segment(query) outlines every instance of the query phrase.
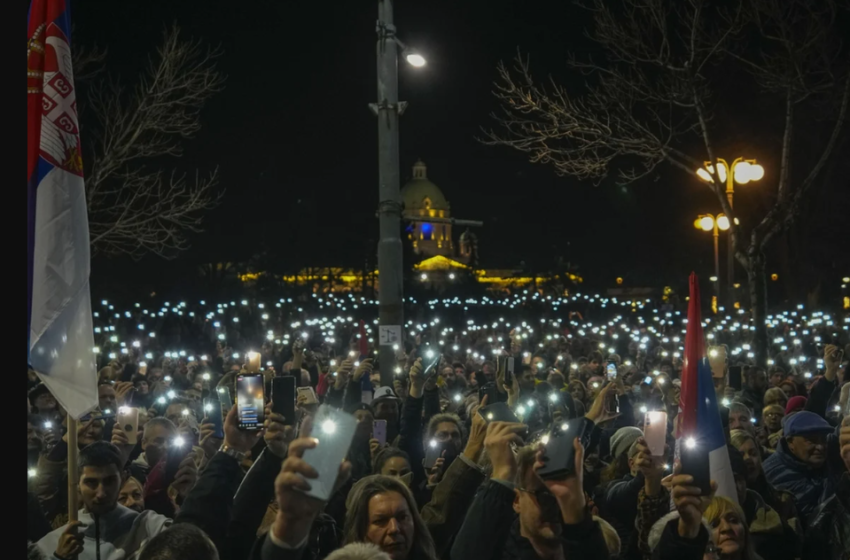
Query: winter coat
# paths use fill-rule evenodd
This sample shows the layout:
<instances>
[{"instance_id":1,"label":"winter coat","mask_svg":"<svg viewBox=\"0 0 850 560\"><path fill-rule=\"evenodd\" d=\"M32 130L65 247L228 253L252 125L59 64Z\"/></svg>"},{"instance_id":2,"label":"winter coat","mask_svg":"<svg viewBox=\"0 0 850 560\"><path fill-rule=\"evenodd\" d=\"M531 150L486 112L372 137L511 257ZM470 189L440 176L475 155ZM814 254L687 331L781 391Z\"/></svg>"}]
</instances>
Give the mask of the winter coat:
<instances>
[{"instance_id":1,"label":"winter coat","mask_svg":"<svg viewBox=\"0 0 850 560\"><path fill-rule=\"evenodd\" d=\"M836 493L818 507L811 518L803 549L803 560L845 560L850 557L850 473L845 472L840 480Z\"/></svg>"},{"instance_id":2,"label":"winter coat","mask_svg":"<svg viewBox=\"0 0 850 560\"><path fill-rule=\"evenodd\" d=\"M812 469L793 455L788 447L786 440L780 440L775 453L766 459L763 464L763 468L766 479L774 487L791 492L795 497L797 509L805 520L817 509L819 504L827 500L834 492L837 485L838 478L828 461L820 469Z\"/></svg>"}]
</instances>

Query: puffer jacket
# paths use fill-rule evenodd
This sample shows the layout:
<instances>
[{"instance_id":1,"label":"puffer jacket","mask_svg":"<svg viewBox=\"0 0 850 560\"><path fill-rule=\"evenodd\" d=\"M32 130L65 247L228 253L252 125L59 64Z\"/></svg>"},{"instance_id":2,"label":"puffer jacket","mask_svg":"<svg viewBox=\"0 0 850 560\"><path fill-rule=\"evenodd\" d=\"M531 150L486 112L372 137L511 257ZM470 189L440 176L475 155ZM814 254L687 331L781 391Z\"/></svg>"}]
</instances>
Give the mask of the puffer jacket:
<instances>
[{"instance_id":1,"label":"puffer jacket","mask_svg":"<svg viewBox=\"0 0 850 560\"><path fill-rule=\"evenodd\" d=\"M828 461L819 469L814 470L794 456L791 452L785 440L780 440L775 453L765 460L763 467L766 479L773 487L791 492L795 498L798 510L804 519L808 519L814 512L820 503L824 502L832 496L837 485L838 478L831 468Z\"/></svg>"},{"instance_id":2,"label":"puffer jacket","mask_svg":"<svg viewBox=\"0 0 850 560\"><path fill-rule=\"evenodd\" d=\"M819 506L811 518L803 549L803 560L845 560L850 557L850 473L846 472L841 478L835 494Z\"/></svg>"}]
</instances>

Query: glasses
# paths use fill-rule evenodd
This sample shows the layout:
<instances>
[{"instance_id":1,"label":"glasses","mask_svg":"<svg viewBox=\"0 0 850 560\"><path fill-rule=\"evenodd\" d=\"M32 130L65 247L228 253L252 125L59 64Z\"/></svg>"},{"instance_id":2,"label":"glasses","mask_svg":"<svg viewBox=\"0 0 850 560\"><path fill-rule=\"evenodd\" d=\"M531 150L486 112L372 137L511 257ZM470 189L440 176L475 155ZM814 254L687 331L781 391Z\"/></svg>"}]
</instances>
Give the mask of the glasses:
<instances>
[{"instance_id":1,"label":"glasses","mask_svg":"<svg viewBox=\"0 0 850 560\"><path fill-rule=\"evenodd\" d=\"M784 417L784 413L770 412L765 414L764 415L765 418L772 417L776 417L780 418Z\"/></svg>"},{"instance_id":2,"label":"glasses","mask_svg":"<svg viewBox=\"0 0 850 560\"><path fill-rule=\"evenodd\" d=\"M517 489L522 492L529 494L535 497L542 510L553 512L560 512L556 497L547 489L534 490L518 487Z\"/></svg>"}]
</instances>

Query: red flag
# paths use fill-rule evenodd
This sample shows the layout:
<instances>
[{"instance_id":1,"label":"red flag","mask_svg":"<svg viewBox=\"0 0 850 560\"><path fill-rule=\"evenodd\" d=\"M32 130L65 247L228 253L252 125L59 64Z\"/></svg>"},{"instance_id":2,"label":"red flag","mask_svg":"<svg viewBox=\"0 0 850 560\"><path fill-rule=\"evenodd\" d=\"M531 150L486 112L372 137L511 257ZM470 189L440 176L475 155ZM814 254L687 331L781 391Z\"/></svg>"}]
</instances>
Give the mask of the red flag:
<instances>
[{"instance_id":1,"label":"red flag","mask_svg":"<svg viewBox=\"0 0 850 560\"><path fill-rule=\"evenodd\" d=\"M675 434L677 438L683 433L692 433L696 432L698 395L698 371L699 361L705 356L704 337L701 322L701 306L698 279L693 271L689 279L689 303L682 375L679 408L679 417L677 433Z\"/></svg>"}]
</instances>

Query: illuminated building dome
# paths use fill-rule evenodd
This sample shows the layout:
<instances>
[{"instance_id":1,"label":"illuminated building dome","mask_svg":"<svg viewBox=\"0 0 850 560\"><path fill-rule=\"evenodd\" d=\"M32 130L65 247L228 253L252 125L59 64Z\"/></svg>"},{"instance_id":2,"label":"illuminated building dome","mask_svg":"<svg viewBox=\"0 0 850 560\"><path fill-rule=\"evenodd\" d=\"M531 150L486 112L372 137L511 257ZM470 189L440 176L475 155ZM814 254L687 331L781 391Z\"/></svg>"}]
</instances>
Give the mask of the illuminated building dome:
<instances>
[{"instance_id":1,"label":"illuminated building dome","mask_svg":"<svg viewBox=\"0 0 850 560\"><path fill-rule=\"evenodd\" d=\"M450 217L450 206L439 187L427 179L427 166L419 159L413 166L413 178L402 188L401 193L404 208L403 219L408 222L406 233L413 246L414 252L427 257L431 257L439 255L449 257L453 256L454 250L451 231L451 223L437 221L433 222L428 218L445 219Z\"/></svg>"}]
</instances>

